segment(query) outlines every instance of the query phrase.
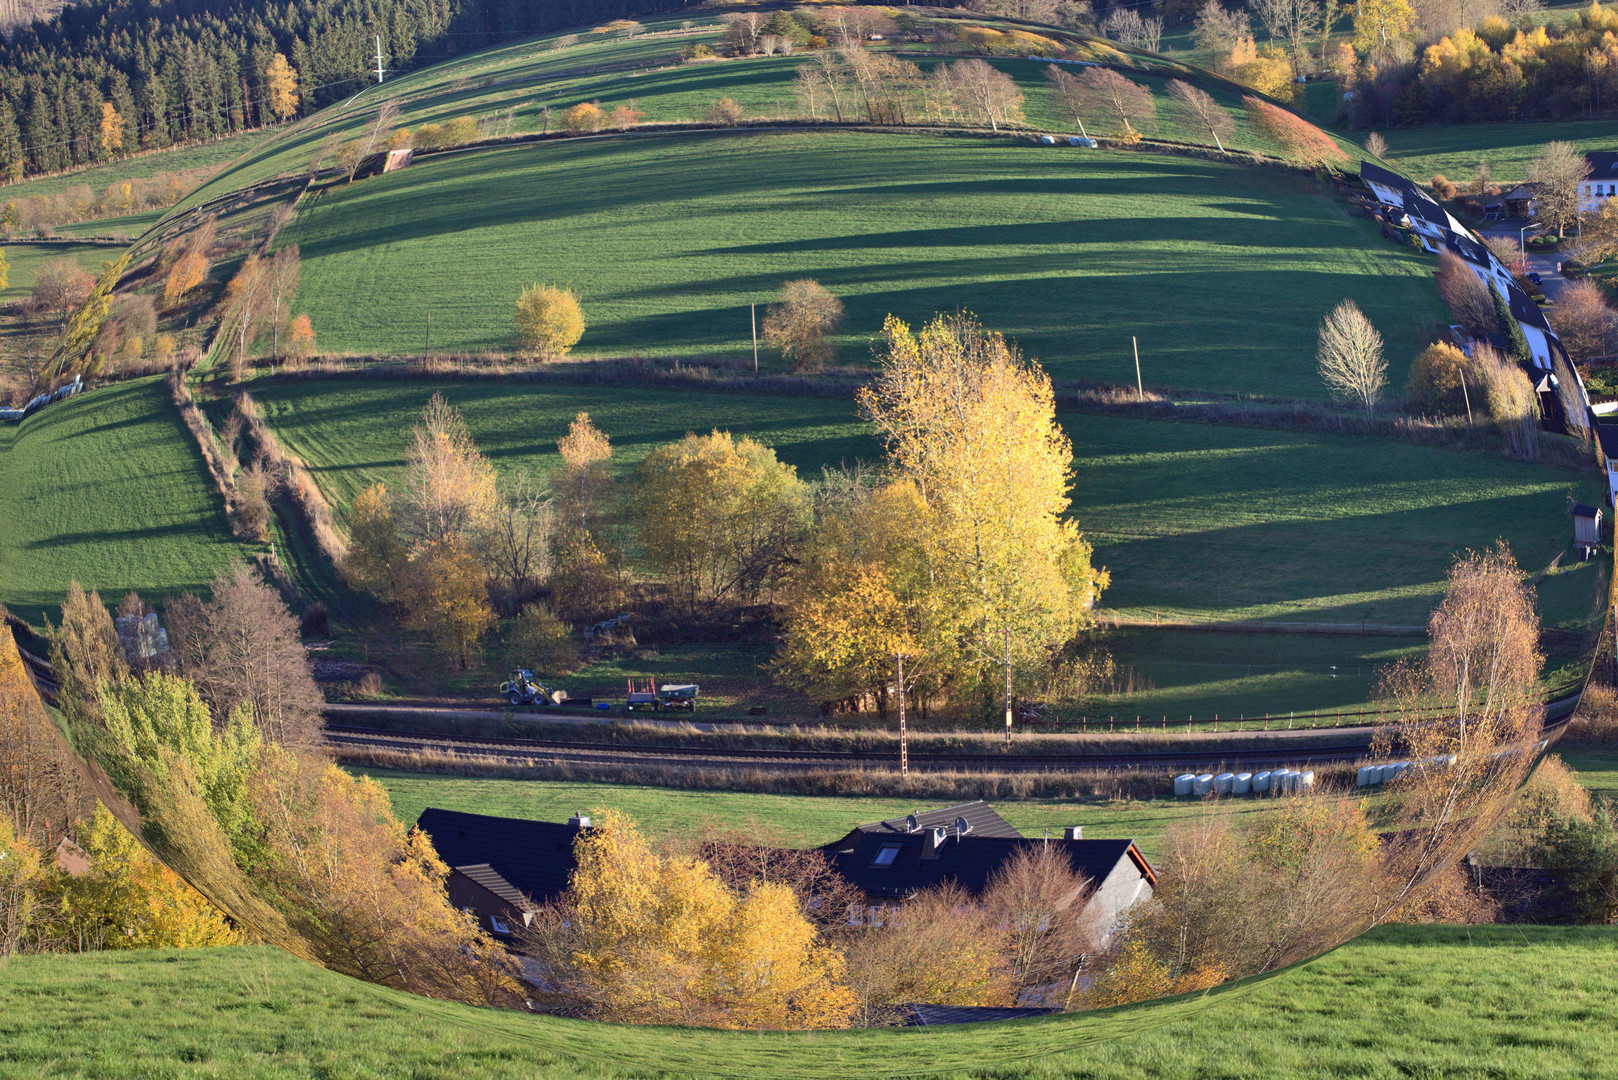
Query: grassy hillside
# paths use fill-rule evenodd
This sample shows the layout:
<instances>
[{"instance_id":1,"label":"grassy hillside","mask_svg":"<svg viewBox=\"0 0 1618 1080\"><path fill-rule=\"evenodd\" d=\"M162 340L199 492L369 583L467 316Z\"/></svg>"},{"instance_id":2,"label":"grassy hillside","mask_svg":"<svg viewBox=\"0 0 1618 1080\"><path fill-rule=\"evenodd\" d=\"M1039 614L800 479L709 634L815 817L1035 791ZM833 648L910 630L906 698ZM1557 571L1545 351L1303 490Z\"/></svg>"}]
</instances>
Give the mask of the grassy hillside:
<instances>
[{"instance_id":1,"label":"grassy hillside","mask_svg":"<svg viewBox=\"0 0 1618 1080\"><path fill-rule=\"evenodd\" d=\"M1252 618L1421 625L1437 597L1452 553L1505 537L1526 567L1543 567L1567 543L1566 493L1591 494L1576 474L1480 454L1468 454L1362 439L1064 413L1059 417L1075 446L1074 515L1096 546L1096 560L1113 572L1105 606L1134 618ZM626 388L523 384L287 380L263 384L253 391L281 440L310 464L323 487L342 505L370 483L401 476L412 423L429 396L437 389L462 410L480 446L500 468L545 474L557 466L556 443L577 411L588 411L617 447L613 465L623 479L654 445L717 427L758 438L810 479L825 465L880 460L882 450L847 401Z\"/></svg>"},{"instance_id":2,"label":"grassy hillside","mask_svg":"<svg viewBox=\"0 0 1618 1080\"><path fill-rule=\"evenodd\" d=\"M1618 984L1611 958L1618 936L1611 928L1392 926L1381 929L1314 961L1190 999L983 1027L788 1035L645 1028L604 1028L593 1023L523 1016L433 1002L355 982L262 948L17 958L0 971L0 1071L20 1075L120 1077L440 1077L458 1080L650 1076L856 1077L889 1075L1158 1080L1280 1080L1301 1077L1510 1077L1514 1080L1570 1080L1608 1074L1618 1043L1606 1014Z\"/></svg>"},{"instance_id":3,"label":"grassy hillside","mask_svg":"<svg viewBox=\"0 0 1618 1080\"><path fill-rule=\"evenodd\" d=\"M113 605L132 587L149 600L203 586L239 548L230 538L220 502L209 485L200 457L174 412L159 381L148 379L92 392L49 407L20 423L0 423L0 601L37 626L47 611L53 619L70 579L97 590Z\"/></svg>"},{"instance_id":4,"label":"grassy hillside","mask_svg":"<svg viewBox=\"0 0 1618 1080\"><path fill-rule=\"evenodd\" d=\"M1131 336L1138 336L1146 384L1286 397L1324 397L1312 357L1318 320L1343 297L1353 297L1384 333L1396 383L1441 311L1427 258L1389 246L1310 181L1271 171L1176 158L1010 145L971 137L805 132L631 137L532 145L451 155L305 200L283 241L300 245L304 265L301 297L326 351L418 353L431 315L434 352L509 349L512 305L524 284L549 280L575 289L589 323L578 354L750 358L749 303L768 304L786 279L813 276L849 307L842 340L850 360L860 363L889 312L916 323L939 311L968 308L1044 362L1057 379L1132 382Z\"/></svg>"},{"instance_id":5,"label":"grassy hillside","mask_svg":"<svg viewBox=\"0 0 1618 1080\"><path fill-rule=\"evenodd\" d=\"M41 176L5 186L1 202L13 199L59 194L79 185L85 185L98 194L112 184L122 181L153 176L160 173L222 167L275 135L272 130L260 130L218 139L210 142L141 153L109 163L47 176Z\"/></svg>"},{"instance_id":6,"label":"grassy hillside","mask_svg":"<svg viewBox=\"0 0 1618 1080\"><path fill-rule=\"evenodd\" d=\"M400 124L413 128L425 123L441 124L461 116L483 119L510 112L510 123L501 122L504 135L556 130L556 121L544 121L539 110L598 100L606 107L632 101L649 122L704 120L709 106L725 95L741 104L749 117L791 116L798 111L791 80L804 57L756 57L683 64L679 54L689 44L715 45L724 27L718 19L692 11L675 17L644 19L648 32L632 39L588 33L556 33L483 50L390 79L383 87L367 87L352 99L275 134L185 201L190 205L273 176L300 171L328 134L354 135L385 99L401 105ZM1144 128L1149 136L1201 144L1209 142L1165 96L1166 81L1173 77L1206 77L1172 60L1058 34L1076 43L1075 55L1130 67L1132 76L1150 87L1158 100L1158 119ZM1043 63L1003 56L990 61L1015 77L1027 95L1028 124L1037 129L1071 130L1074 121L1053 108L1043 84ZM1238 130L1229 144L1239 150L1276 151L1276 144L1238 115ZM923 70L938 62L935 44L902 47ZM1214 79L1207 84L1222 104L1239 109L1240 91ZM974 19L981 24L1006 25L995 19ZM1112 130L1097 118L1100 135Z\"/></svg>"},{"instance_id":7,"label":"grassy hillside","mask_svg":"<svg viewBox=\"0 0 1618 1080\"><path fill-rule=\"evenodd\" d=\"M1389 129L1384 134L1389 147L1387 163L1419 182L1428 182L1435 173L1441 173L1459 184L1473 177L1480 159L1488 163L1494 182L1509 185L1527 180L1529 165L1546 143L1558 140L1572 142L1582 151L1611 150L1618 146L1618 136L1612 120L1482 124Z\"/></svg>"},{"instance_id":8,"label":"grassy hillside","mask_svg":"<svg viewBox=\"0 0 1618 1080\"><path fill-rule=\"evenodd\" d=\"M1537 571L1565 548L1571 536L1565 506L1568 491L1594 498L1593 482L1577 474L1479 454L1465 454L1369 439L1077 416L1066 419L1077 450L1075 487L1078 517L1095 544L1097 561L1116 569L1104 603L1129 615L1211 619L1245 618L1422 625L1442 592L1444 574L1455 551L1507 539L1524 568ZM1595 574L1593 566L1584 583L1584 613L1587 618Z\"/></svg>"}]
</instances>

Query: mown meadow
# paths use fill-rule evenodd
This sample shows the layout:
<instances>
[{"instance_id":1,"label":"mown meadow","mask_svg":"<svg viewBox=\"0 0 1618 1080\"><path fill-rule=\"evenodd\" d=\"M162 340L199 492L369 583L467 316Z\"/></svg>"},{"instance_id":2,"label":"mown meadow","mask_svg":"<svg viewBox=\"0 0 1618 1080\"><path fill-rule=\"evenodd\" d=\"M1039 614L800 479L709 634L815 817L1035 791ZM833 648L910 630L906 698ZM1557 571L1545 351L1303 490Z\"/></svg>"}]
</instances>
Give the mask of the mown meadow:
<instances>
[{"instance_id":1,"label":"mown meadow","mask_svg":"<svg viewBox=\"0 0 1618 1080\"><path fill-rule=\"evenodd\" d=\"M1105 643L1127 673L1122 685L1093 702L1098 717L1184 718L1353 709L1368 701L1382 667L1421 648L1424 624L1454 552L1506 538L1525 567L1544 568L1567 544L1566 500L1570 491L1589 498L1586 480L1575 473L1498 458L1359 438L1066 413L1058 416L1075 445L1074 513L1113 579L1102 605L1131 625L1109 632ZM653 446L717 427L761 440L808 479L825 466L880 462L882 449L846 399L769 396L669 389L535 383L287 379L262 381L252 388L268 422L288 450L304 458L339 510L372 482L397 482L404 467L411 422L435 390L460 408L480 446L502 472L543 476L559 465L556 442L578 411L587 411L615 443L613 467L622 482ZM705 707L791 706L768 687L769 649L693 644L595 664L565 682L574 694L611 695L632 675L703 682ZM1153 628L1156 621L1248 619L1408 626L1404 637L1220 634ZM1587 622L1599 572L1592 562L1552 579L1543 613L1546 623L1576 628Z\"/></svg>"},{"instance_id":2,"label":"mown meadow","mask_svg":"<svg viewBox=\"0 0 1618 1080\"><path fill-rule=\"evenodd\" d=\"M575 291L589 325L575 354L751 362L751 305L768 305L786 280L811 276L845 301L848 316L840 337L847 362L865 365L887 314L913 322L965 307L1045 364L1055 378L1121 384L1134 381L1131 338L1138 339L1146 385L1287 398L1323 398L1312 355L1319 320L1343 298L1354 298L1383 332L1395 384L1442 312L1426 258L1386 243L1309 178L1213 161L1020 145L972 136L803 131L642 135L517 146L440 156L401 171L306 197L282 241L299 245L304 262L300 307L312 316L323 351L404 355L511 350L511 307L524 285L543 280ZM765 362L777 369L780 356L766 346Z\"/></svg>"},{"instance_id":3,"label":"mown meadow","mask_svg":"<svg viewBox=\"0 0 1618 1080\"><path fill-rule=\"evenodd\" d=\"M54 621L70 580L100 591L113 606L133 587L151 601L186 590L203 590L216 571L242 549L231 538L220 501L211 487L198 452L157 379L144 379L88 393L49 407L21 422L0 422L0 601L38 627L47 615Z\"/></svg>"},{"instance_id":4,"label":"mown meadow","mask_svg":"<svg viewBox=\"0 0 1618 1080\"><path fill-rule=\"evenodd\" d=\"M1385 926L1310 962L1187 998L989 1026L782 1034L615 1027L430 1001L354 981L263 947L15 958L0 970L0 1071L22 1075L260 1078L431 1076L451 1080L720 1076L833 1077L914 1076L1096 1080L1289 1080L1300 1077L1382 1078L1499 1076L1522 1080L1577 1080L1609 1073L1618 1045L1607 1011L1618 985L1611 958L1618 936L1612 928Z\"/></svg>"}]
</instances>

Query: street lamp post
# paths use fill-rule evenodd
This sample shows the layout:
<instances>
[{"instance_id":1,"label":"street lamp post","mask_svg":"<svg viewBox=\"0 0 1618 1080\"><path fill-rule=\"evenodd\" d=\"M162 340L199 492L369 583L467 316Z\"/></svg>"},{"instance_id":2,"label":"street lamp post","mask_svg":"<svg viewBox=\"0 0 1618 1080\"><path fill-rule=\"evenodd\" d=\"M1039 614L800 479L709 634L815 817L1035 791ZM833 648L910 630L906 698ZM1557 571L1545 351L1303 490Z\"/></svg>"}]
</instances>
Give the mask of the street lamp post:
<instances>
[{"instance_id":1,"label":"street lamp post","mask_svg":"<svg viewBox=\"0 0 1618 1080\"><path fill-rule=\"evenodd\" d=\"M1522 227L1519 231L1520 249L1520 254L1523 259L1526 260L1525 243L1525 233L1527 228L1533 227L1531 223L1530 225Z\"/></svg>"}]
</instances>

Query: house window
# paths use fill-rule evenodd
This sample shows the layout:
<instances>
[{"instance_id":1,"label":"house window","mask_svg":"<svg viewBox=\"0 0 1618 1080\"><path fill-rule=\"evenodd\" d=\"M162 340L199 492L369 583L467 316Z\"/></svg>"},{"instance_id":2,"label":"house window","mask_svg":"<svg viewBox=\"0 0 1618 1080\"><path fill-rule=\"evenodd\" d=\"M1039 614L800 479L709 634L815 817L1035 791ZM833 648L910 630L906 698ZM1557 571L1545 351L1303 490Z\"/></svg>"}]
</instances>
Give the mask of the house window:
<instances>
[{"instance_id":1,"label":"house window","mask_svg":"<svg viewBox=\"0 0 1618 1080\"><path fill-rule=\"evenodd\" d=\"M491 916L490 921L491 927L494 932L500 934L509 934L510 932L508 924L498 916Z\"/></svg>"},{"instance_id":2,"label":"house window","mask_svg":"<svg viewBox=\"0 0 1618 1080\"><path fill-rule=\"evenodd\" d=\"M893 865L900 850L900 845L894 844L886 844L880 848L873 861L873 866L886 867Z\"/></svg>"}]
</instances>

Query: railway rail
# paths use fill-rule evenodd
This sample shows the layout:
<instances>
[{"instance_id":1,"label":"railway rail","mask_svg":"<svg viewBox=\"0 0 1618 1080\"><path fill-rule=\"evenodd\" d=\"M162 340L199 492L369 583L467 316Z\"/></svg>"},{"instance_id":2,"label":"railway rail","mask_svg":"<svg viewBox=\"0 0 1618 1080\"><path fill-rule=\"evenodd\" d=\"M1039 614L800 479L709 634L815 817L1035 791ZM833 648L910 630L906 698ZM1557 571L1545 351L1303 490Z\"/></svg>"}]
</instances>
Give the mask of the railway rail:
<instances>
[{"instance_id":1,"label":"railway rail","mask_svg":"<svg viewBox=\"0 0 1618 1080\"><path fill-rule=\"evenodd\" d=\"M411 753L439 753L540 762L701 767L801 771L834 768L892 768L897 752L707 747L657 743L633 745L387 730L334 722L328 717L325 735L334 747L372 748ZM1327 744L1304 741L1321 733L1308 729L1270 733L1276 746L1243 749L1200 746L1152 751L1049 753L988 752L951 754L910 752L909 765L919 771L1011 771L1042 772L1086 770L1205 770L1221 766L1250 768L1347 763L1365 758L1371 747L1370 728L1359 738ZM1583 691L1546 703L1541 732L1550 738L1573 718ZM49 662L18 646L36 687L47 701L55 703L58 689ZM458 714L462 708L415 705L410 712Z\"/></svg>"}]
</instances>

